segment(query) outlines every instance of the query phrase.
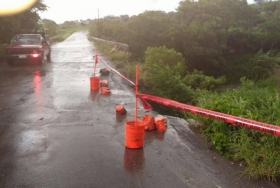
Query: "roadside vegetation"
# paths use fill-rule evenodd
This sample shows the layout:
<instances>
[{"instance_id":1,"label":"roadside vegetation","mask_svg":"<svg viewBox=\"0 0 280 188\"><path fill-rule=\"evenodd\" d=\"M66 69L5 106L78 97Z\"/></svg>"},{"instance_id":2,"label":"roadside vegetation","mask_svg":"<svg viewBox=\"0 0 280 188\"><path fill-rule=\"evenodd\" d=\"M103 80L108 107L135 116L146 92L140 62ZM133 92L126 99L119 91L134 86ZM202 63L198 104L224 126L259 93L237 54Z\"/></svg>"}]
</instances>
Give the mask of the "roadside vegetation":
<instances>
[{"instance_id":1,"label":"roadside vegetation","mask_svg":"<svg viewBox=\"0 0 280 188\"><path fill-rule=\"evenodd\" d=\"M279 176L280 170L280 162L279 157L280 153L279 149L280 141L279 137L232 125L216 120L199 116L192 115L185 113L185 117L193 118L201 122L200 127L202 133L209 142L211 143L212 147L225 156L240 161L247 167L245 172L255 178L261 177L265 177L272 180L276 180L276 177ZM275 88L271 87L275 81L273 77L268 80L263 81L271 83L265 87L259 86L251 80L249 80L243 77L241 80L241 86L237 88L220 91L211 92L204 90L199 92L199 94L197 106L208 109L250 119L277 125L280 125L280 112L279 108L280 104L279 90Z\"/></svg>"},{"instance_id":2,"label":"roadside vegetation","mask_svg":"<svg viewBox=\"0 0 280 188\"><path fill-rule=\"evenodd\" d=\"M118 49L108 55L115 62L116 67L124 71L128 76L133 78L135 73L135 65L139 65L140 89L142 93L148 93L194 105L211 110L229 114L276 125L280 125L280 109L279 89L280 83L280 32L280 1L255 0L255 4L248 5L246 1L218 0L197 1L185 0L180 3L176 12L147 11L139 15L130 17L126 15L117 17L108 16L92 23L90 27L91 36L127 44L130 46L130 51L125 51ZM280 161L279 157L280 138L269 134L243 128L216 120L162 107L163 113L175 114L186 119L194 119L199 123L198 127L214 149L223 155L231 159L236 160L246 167L245 172L253 178L264 178L275 181L280 175ZM96 42L97 48L106 53L114 47L106 43Z\"/></svg>"}]
</instances>

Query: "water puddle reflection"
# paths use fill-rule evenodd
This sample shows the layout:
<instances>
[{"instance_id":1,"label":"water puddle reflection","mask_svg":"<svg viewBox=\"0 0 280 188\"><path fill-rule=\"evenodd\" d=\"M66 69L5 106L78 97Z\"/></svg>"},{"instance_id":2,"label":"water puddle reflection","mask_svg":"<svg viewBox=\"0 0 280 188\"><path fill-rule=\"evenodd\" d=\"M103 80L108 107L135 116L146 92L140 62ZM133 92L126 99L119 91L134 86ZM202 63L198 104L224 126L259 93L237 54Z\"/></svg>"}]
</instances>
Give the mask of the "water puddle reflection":
<instances>
[{"instance_id":1,"label":"water puddle reflection","mask_svg":"<svg viewBox=\"0 0 280 188\"><path fill-rule=\"evenodd\" d=\"M141 149L135 149L125 148L124 157L124 167L127 171L132 172L136 172L142 170L144 167L144 160L145 162L144 156L144 152L143 148Z\"/></svg>"},{"instance_id":2,"label":"water puddle reflection","mask_svg":"<svg viewBox=\"0 0 280 188\"><path fill-rule=\"evenodd\" d=\"M97 101L99 97L99 90L93 91L91 89L89 97L91 101Z\"/></svg>"}]
</instances>

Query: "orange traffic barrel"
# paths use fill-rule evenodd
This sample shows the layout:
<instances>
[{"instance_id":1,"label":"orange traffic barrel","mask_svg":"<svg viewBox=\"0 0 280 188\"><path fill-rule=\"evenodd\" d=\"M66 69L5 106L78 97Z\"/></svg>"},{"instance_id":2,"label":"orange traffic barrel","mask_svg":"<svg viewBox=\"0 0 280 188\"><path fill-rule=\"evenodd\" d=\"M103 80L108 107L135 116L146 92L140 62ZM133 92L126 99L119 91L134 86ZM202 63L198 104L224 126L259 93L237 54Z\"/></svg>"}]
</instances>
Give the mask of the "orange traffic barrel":
<instances>
[{"instance_id":1,"label":"orange traffic barrel","mask_svg":"<svg viewBox=\"0 0 280 188\"><path fill-rule=\"evenodd\" d=\"M145 127L143 122L139 121L132 120L134 121L127 121L125 125L125 146L128 148L134 149L143 148L144 143L144 139Z\"/></svg>"},{"instance_id":2,"label":"orange traffic barrel","mask_svg":"<svg viewBox=\"0 0 280 188\"><path fill-rule=\"evenodd\" d=\"M91 77L90 80L90 86L91 90L95 91L93 90L99 90L100 84L100 78L98 77Z\"/></svg>"}]
</instances>

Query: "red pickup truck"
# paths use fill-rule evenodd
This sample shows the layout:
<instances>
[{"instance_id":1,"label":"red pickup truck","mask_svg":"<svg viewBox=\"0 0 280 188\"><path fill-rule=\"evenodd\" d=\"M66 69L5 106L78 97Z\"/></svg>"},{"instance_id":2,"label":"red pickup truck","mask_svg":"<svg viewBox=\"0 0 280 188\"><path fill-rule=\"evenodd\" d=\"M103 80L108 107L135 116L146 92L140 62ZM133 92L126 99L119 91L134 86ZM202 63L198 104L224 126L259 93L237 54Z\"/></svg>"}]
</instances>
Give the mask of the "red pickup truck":
<instances>
[{"instance_id":1,"label":"red pickup truck","mask_svg":"<svg viewBox=\"0 0 280 188\"><path fill-rule=\"evenodd\" d=\"M45 32L40 32L34 31L32 32L25 32L18 34L15 35L12 39L10 43L6 48L6 55L7 61L9 64L13 64L15 62L25 62L38 63L42 64L44 60L45 56L48 61L50 61L51 55L51 49L50 44L46 39Z\"/></svg>"}]
</instances>

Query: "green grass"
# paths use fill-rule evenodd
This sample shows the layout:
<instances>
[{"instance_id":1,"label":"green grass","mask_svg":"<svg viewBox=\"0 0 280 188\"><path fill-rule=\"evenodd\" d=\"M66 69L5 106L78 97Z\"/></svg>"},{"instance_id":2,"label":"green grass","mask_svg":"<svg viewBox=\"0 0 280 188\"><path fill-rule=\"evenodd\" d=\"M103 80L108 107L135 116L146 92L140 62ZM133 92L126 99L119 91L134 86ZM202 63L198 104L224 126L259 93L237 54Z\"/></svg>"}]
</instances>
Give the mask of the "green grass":
<instances>
[{"instance_id":1,"label":"green grass","mask_svg":"<svg viewBox=\"0 0 280 188\"><path fill-rule=\"evenodd\" d=\"M247 129L209 118L198 116L192 116L200 122L202 133L211 144L219 153L235 160L242 161L246 168L244 173L248 174L251 178L265 178L271 180L276 180L276 178L280 176L280 152L279 148L280 144L280 138L276 136L260 132L253 130ZM198 100L197 106L207 109L242 117L258 121L280 126L280 99L278 90L270 87L258 87L251 81L243 79L241 87L234 89L230 89L220 92L201 91ZM191 116L187 113L184 115L189 118Z\"/></svg>"},{"instance_id":2,"label":"green grass","mask_svg":"<svg viewBox=\"0 0 280 188\"><path fill-rule=\"evenodd\" d=\"M135 66L141 64L140 62L134 61L130 62L131 53L127 51L120 50L117 48L113 51L111 53L111 51L114 47L114 45L109 43L97 41L94 42L94 43L97 48L108 57L109 57L110 60L114 61L115 67L121 71L127 77L133 79L135 78ZM141 67L138 68L141 69Z\"/></svg>"},{"instance_id":3,"label":"green grass","mask_svg":"<svg viewBox=\"0 0 280 188\"><path fill-rule=\"evenodd\" d=\"M135 70L135 64L130 62L129 62L131 55L131 53L127 51L119 50L117 47L116 49L112 51L112 50L114 47L114 45L113 44L97 41L94 42L94 43L97 48L108 57L109 57L110 60L114 61L116 68L122 68L120 69L126 68L124 69L129 69L132 67L134 67Z\"/></svg>"}]
</instances>

